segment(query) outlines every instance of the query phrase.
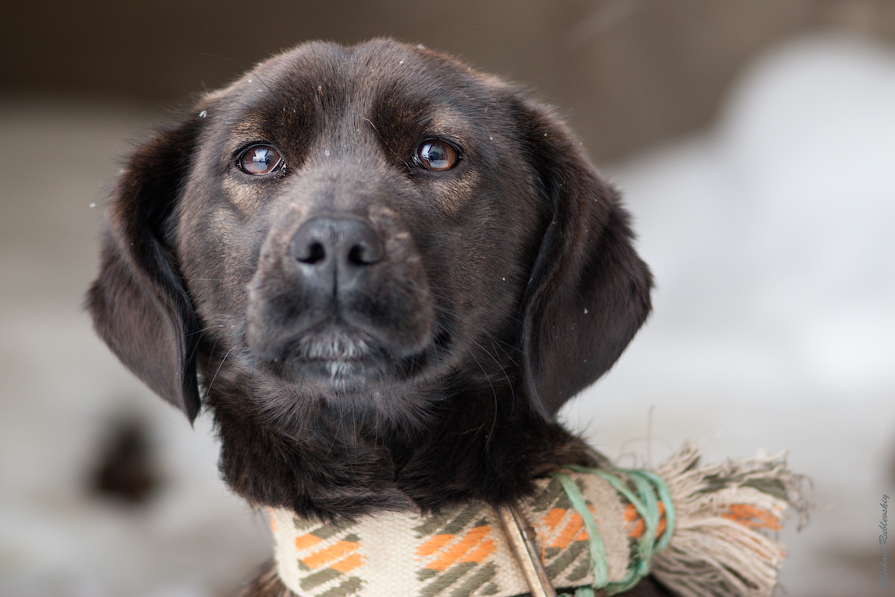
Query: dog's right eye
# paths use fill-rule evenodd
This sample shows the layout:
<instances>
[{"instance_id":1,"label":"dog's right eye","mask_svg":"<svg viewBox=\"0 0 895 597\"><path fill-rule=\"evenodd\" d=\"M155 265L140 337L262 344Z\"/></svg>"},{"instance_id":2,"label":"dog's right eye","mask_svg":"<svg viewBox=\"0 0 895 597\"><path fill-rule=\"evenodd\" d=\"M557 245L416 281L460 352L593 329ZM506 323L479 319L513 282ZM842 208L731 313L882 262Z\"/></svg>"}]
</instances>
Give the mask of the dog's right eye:
<instances>
[{"instance_id":1,"label":"dog's right eye","mask_svg":"<svg viewBox=\"0 0 895 597\"><path fill-rule=\"evenodd\" d=\"M284 165L284 161L278 151L270 145L258 144L249 147L241 153L237 160L237 167L246 174L253 175L266 175L282 169Z\"/></svg>"}]
</instances>

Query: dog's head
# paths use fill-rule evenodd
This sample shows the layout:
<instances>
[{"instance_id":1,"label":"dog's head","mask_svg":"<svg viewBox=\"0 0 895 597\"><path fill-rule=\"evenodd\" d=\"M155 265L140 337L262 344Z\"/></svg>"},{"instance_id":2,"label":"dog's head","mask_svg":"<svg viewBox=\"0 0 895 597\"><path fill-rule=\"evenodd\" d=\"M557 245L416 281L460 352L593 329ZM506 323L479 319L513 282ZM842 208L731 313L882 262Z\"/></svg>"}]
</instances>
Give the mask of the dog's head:
<instances>
[{"instance_id":1,"label":"dog's head","mask_svg":"<svg viewBox=\"0 0 895 597\"><path fill-rule=\"evenodd\" d=\"M567 399L597 379L616 360L649 312L650 274L632 248L628 219L615 191L596 175L577 141L556 117L509 85L428 50L380 40L352 48L310 43L265 61L225 89L206 95L180 125L161 131L136 151L118 182L107 210L100 273L87 298L97 329L116 354L146 384L193 419L206 400L218 420L248 412L268 432L304 441L318 430L307 421L336 418L347 426L426 433L427 424L450 410L467 411L468 425L493 426L501 401L547 421ZM489 396L483 407L470 397L479 393Z\"/></svg>"}]
</instances>

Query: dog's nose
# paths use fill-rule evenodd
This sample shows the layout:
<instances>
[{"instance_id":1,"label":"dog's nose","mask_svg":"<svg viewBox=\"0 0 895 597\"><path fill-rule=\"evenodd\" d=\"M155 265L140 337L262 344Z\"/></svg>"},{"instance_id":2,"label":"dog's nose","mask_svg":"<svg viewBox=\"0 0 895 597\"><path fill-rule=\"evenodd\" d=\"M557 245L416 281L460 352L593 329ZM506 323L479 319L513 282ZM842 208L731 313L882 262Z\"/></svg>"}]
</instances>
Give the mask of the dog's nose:
<instances>
[{"instance_id":1,"label":"dog's nose","mask_svg":"<svg viewBox=\"0 0 895 597\"><path fill-rule=\"evenodd\" d=\"M338 218L318 217L310 220L301 226L292 238L289 249L291 255L299 264L309 282L320 284L331 289L333 284L342 289L351 284L364 269L381 261L384 254L384 245L380 237L372 228L362 221L351 218Z\"/></svg>"}]
</instances>

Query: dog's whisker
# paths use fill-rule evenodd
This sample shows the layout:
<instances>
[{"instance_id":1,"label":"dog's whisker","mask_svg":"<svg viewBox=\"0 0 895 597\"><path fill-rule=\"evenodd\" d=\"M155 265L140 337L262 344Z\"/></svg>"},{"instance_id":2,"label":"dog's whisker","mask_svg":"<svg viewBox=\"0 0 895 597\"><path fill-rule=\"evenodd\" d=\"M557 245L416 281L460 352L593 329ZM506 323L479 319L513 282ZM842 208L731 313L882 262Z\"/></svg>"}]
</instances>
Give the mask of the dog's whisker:
<instances>
[{"instance_id":1,"label":"dog's whisker","mask_svg":"<svg viewBox=\"0 0 895 597\"><path fill-rule=\"evenodd\" d=\"M467 350L468 354L473 360L482 372L490 387L493 399L493 405L492 424L488 435L486 438L486 445L488 445L491 441L497 420L499 409L499 401L497 392L488 373L478 360L471 350Z\"/></svg>"},{"instance_id":2,"label":"dog's whisker","mask_svg":"<svg viewBox=\"0 0 895 597\"><path fill-rule=\"evenodd\" d=\"M464 331L452 326L448 332L451 335L475 344L485 352L500 366L503 367L499 359L484 348L476 339L474 333L478 333L481 337L490 341L495 352L500 352L510 365L518 367L518 363L516 359L506 348L516 348L515 346L498 338L482 326L477 326L468 332Z\"/></svg>"},{"instance_id":3,"label":"dog's whisker","mask_svg":"<svg viewBox=\"0 0 895 597\"><path fill-rule=\"evenodd\" d=\"M208 385L206 391L209 395L211 393L213 385L219 374L225 362L230 355L238 347L233 347L227 352L221 360L216 370L214 375Z\"/></svg>"},{"instance_id":4,"label":"dog's whisker","mask_svg":"<svg viewBox=\"0 0 895 597\"><path fill-rule=\"evenodd\" d=\"M512 414L515 404L515 391L511 380L504 366L498 359L482 346L473 340L471 341L490 357L498 367L501 373L503 374L510 392L511 406L510 414Z\"/></svg>"},{"instance_id":5,"label":"dog's whisker","mask_svg":"<svg viewBox=\"0 0 895 597\"><path fill-rule=\"evenodd\" d=\"M198 329L186 335L189 337L198 336L201 338L208 332L212 330L221 328L223 326L219 324L215 325L209 325Z\"/></svg>"},{"instance_id":6,"label":"dog's whisker","mask_svg":"<svg viewBox=\"0 0 895 597\"><path fill-rule=\"evenodd\" d=\"M389 140L382 135L379 130L373 122L369 118L365 117L361 120L366 123L375 131L377 135L383 143L383 146L387 148L390 153L395 157L398 162L401 162L405 159L400 156L394 150L389 143Z\"/></svg>"}]
</instances>

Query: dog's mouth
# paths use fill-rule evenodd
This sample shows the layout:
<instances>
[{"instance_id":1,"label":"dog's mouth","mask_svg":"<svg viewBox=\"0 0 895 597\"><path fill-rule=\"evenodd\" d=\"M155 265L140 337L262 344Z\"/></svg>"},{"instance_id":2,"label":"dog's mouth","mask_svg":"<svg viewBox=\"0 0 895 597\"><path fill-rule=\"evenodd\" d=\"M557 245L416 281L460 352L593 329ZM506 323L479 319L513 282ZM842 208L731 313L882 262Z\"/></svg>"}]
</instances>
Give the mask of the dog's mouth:
<instances>
[{"instance_id":1,"label":"dog's mouth","mask_svg":"<svg viewBox=\"0 0 895 597\"><path fill-rule=\"evenodd\" d=\"M310 377L325 383L343 385L353 382L360 383L378 379L408 376L425 358L426 349L418 353L386 347L381 341L366 333L346 326L328 326L322 329L304 332L295 338L284 341L276 351L258 355L271 369L275 374L287 380L296 381Z\"/></svg>"},{"instance_id":2,"label":"dog's mouth","mask_svg":"<svg viewBox=\"0 0 895 597\"><path fill-rule=\"evenodd\" d=\"M296 356L307 361L359 361L369 356L375 350L368 339L340 331L336 331L329 334L320 334L308 337L303 337L294 343L294 351Z\"/></svg>"},{"instance_id":3,"label":"dog's mouth","mask_svg":"<svg viewBox=\"0 0 895 597\"><path fill-rule=\"evenodd\" d=\"M389 360L386 352L369 338L362 335L341 330L335 330L328 333L320 333L304 336L286 346L284 352L284 364L291 364L291 368L297 368L312 376L337 381L346 381L356 377L379 376Z\"/></svg>"}]
</instances>

